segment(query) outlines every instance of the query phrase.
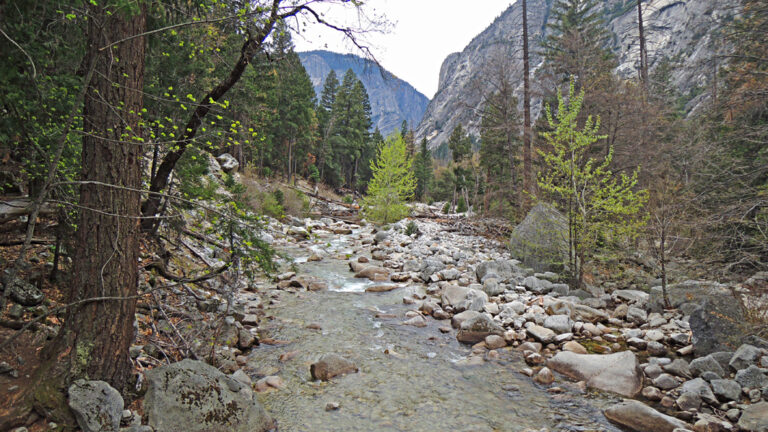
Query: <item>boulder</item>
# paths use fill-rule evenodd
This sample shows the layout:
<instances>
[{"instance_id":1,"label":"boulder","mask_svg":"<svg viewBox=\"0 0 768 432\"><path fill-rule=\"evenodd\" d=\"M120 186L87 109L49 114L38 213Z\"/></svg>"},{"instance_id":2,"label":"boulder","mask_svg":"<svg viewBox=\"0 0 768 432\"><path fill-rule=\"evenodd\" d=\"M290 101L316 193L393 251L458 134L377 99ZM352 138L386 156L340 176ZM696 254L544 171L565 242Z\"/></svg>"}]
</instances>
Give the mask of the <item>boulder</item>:
<instances>
[{"instance_id":1,"label":"boulder","mask_svg":"<svg viewBox=\"0 0 768 432\"><path fill-rule=\"evenodd\" d=\"M366 278L372 280L388 280L389 276L389 271L383 268L374 266L368 266L359 271L355 276L357 278Z\"/></svg>"},{"instance_id":2,"label":"boulder","mask_svg":"<svg viewBox=\"0 0 768 432\"><path fill-rule=\"evenodd\" d=\"M749 332L747 321L739 302L731 294L723 296L714 295L710 298L702 301L701 305L691 313L689 322L692 333L692 343L697 356L707 355L714 352L734 350L742 344L743 339Z\"/></svg>"},{"instance_id":3,"label":"boulder","mask_svg":"<svg viewBox=\"0 0 768 432\"><path fill-rule=\"evenodd\" d=\"M561 301L557 301L547 306L547 312L551 315L556 315L567 314L575 321L591 322L591 323L607 321L609 318L608 314L603 311L582 304L574 303L563 300Z\"/></svg>"},{"instance_id":4,"label":"boulder","mask_svg":"<svg viewBox=\"0 0 768 432\"><path fill-rule=\"evenodd\" d=\"M481 313L477 311L469 311L469 310L454 315L451 319L451 324L453 328L459 329L464 322L477 316L481 315Z\"/></svg>"},{"instance_id":5,"label":"boulder","mask_svg":"<svg viewBox=\"0 0 768 432\"><path fill-rule=\"evenodd\" d=\"M310 366L310 371L311 375L314 380L328 381L334 377L359 372L357 366L351 361L345 358L335 354L325 354L316 362Z\"/></svg>"},{"instance_id":6,"label":"boulder","mask_svg":"<svg viewBox=\"0 0 768 432\"><path fill-rule=\"evenodd\" d=\"M689 365L691 372L693 376L699 376L706 372L711 372L715 374L719 377L723 377L725 373L722 367L718 361L711 355L706 356L697 358L692 360Z\"/></svg>"},{"instance_id":7,"label":"boulder","mask_svg":"<svg viewBox=\"0 0 768 432\"><path fill-rule=\"evenodd\" d=\"M736 382L740 384L742 388L757 389L761 389L764 387L768 386L768 380L762 370L754 365L749 366L749 367L737 372L734 378Z\"/></svg>"},{"instance_id":8,"label":"boulder","mask_svg":"<svg viewBox=\"0 0 768 432\"><path fill-rule=\"evenodd\" d=\"M618 404L608 407L604 412L606 418L615 423L637 432L646 432L650 431L659 432L672 432L678 429L691 430L690 426L681 420L661 413L650 407L638 401L632 400L626 400Z\"/></svg>"},{"instance_id":9,"label":"boulder","mask_svg":"<svg viewBox=\"0 0 768 432\"><path fill-rule=\"evenodd\" d=\"M525 218L513 231L509 244L512 255L521 260L525 266L530 267L539 272L550 271L558 272L562 270L568 261L568 230L567 219L552 206L544 203L539 203L529 211Z\"/></svg>"},{"instance_id":10,"label":"boulder","mask_svg":"<svg viewBox=\"0 0 768 432\"><path fill-rule=\"evenodd\" d=\"M68 405L74 413L79 426L85 432L118 432L124 405L123 399L119 392L104 381L88 381L80 379L74 382L68 389Z\"/></svg>"},{"instance_id":11,"label":"boulder","mask_svg":"<svg viewBox=\"0 0 768 432\"><path fill-rule=\"evenodd\" d=\"M645 308L649 300L649 294L643 291L637 290L625 289L627 290L617 290L612 293L611 296L614 302L624 301L624 302L636 304L639 307Z\"/></svg>"},{"instance_id":12,"label":"boulder","mask_svg":"<svg viewBox=\"0 0 768 432\"><path fill-rule=\"evenodd\" d=\"M636 356L630 350L608 355L586 354L577 354L572 352L564 351L555 355L547 364L550 368L571 378L581 381L585 381L588 386L616 393L631 398L641 391L643 378Z\"/></svg>"},{"instance_id":13,"label":"boulder","mask_svg":"<svg viewBox=\"0 0 768 432\"><path fill-rule=\"evenodd\" d=\"M634 306L630 306L627 311L626 318L627 321L640 325L644 324L647 320L647 314L645 310Z\"/></svg>"},{"instance_id":14,"label":"boulder","mask_svg":"<svg viewBox=\"0 0 768 432\"><path fill-rule=\"evenodd\" d=\"M534 293L539 294L545 294L551 291L554 285L549 281L544 279L539 279L533 276L528 276L523 280L522 285L528 290Z\"/></svg>"},{"instance_id":15,"label":"boulder","mask_svg":"<svg viewBox=\"0 0 768 432\"><path fill-rule=\"evenodd\" d=\"M559 334L568 333L572 330L574 323L569 316L565 315L552 315L547 317L544 321L543 326L554 331Z\"/></svg>"},{"instance_id":16,"label":"boulder","mask_svg":"<svg viewBox=\"0 0 768 432\"><path fill-rule=\"evenodd\" d=\"M711 381L712 390L715 395L722 400L727 401L739 401L741 394L741 386L736 381L728 379L715 379Z\"/></svg>"},{"instance_id":17,"label":"boulder","mask_svg":"<svg viewBox=\"0 0 768 432\"><path fill-rule=\"evenodd\" d=\"M547 344L554 341L557 334L553 331L551 329L530 323L526 328L527 334L543 344Z\"/></svg>"},{"instance_id":18,"label":"boulder","mask_svg":"<svg viewBox=\"0 0 768 432\"><path fill-rule=\"evenodd\" d=\"M419 276L424 282L429 281L431 276L436 273L442 271L447 266L440 260L432 258L424 260Z\"/></svg>"},{"instance_id":19,"label":"boulder","mask_svg":"<svg viewBox=\"0 0 768 432\"><path fill-rule=\"evenodd\" d=\"M217 161L222 170L226 173L233 173L237 171L239 167L239 163L235 157L228 153L223 153L216 158Z\"/></svg>"},{"instance_id":20,"label":"boulder","mask_svg":"<svg viewBox=\"0 0 768 432\"><path fill-rule=\"evenodd\" d=\"M681 394L689 393L697 395L704 401L715 406L718 402L709 384L701 378L697 378L686 382L682 386L680 390Z\"/></svg>"},{"instance_id":21,"label":"boulder","mask_svg":"<svg viewBox=\"0 0 768 432\"><path fill-rule=\"evenodd\" d=\"M699 413L697 420L693 427L694 431L699 432L722 432L733 431L733 425L729 422L711 414Z\"/></svg>"},{"instance_id":22,"label":"boulder","mask_svg":"<svg viewBox=\"0 0 768 432\"><path fill-rule=\"evenodd\" d=\"M456 337L459 342L472 344L483 341L489 336L492 335L503 336L504 332L504 329L485 314L480 314L467 320L462 323Z\"/></svg>"},{"instance_id":23,"label":"boulder","mask_svg":"<svg viewBox=\"0 0 768 432\"><path fill-rule=\"evenodd\" d=\"M44 299L44 293L32 284L16 277L12 282L10 293L10 296L13 301L23 306L31 307L32 306L36 306L42 303Z\"/></svg>"},{"instance_id":24,"label":"boulder","mask_svg":"<svg viewBox=\"0 0 768 432\"><path fill-rule=\"evenodd\" d=\"M768 402L762 402L746 406L743 411L738 423L738 427L743 431L758 432L764 432L768 431Z\"/></svg>"},{"instance_id":25,"label":"boulder","mask_svg":"<svg viewBox=\"0 0 768 432\"><path fill-rule=\"evenodd\" d=\"M512 261L506 260L497 260L493 261L482 261L477 267L475 271L478 281L482 283L488 278L492 277L502 282L505 282L511 279L515 276L516 270L515 266Z\"/></svg>"},{"instance_id":26,"label":"boulder","mask_svg":"<svg viewBox=\"0 0 768 432\"><path fill-rule=\"evenodd\" d=\"M494 278L486 278L482 286L482 290L489 296L497 296L505 292L504 286L499 283L498 279Z\"/></svg>"},{"instance_id":27,"label":"boulder","mask_svg":"<svg viewBox=\"0 0 768 432\"><path fill-rule=\"evenodd\" d=\"M763 355L763 350L754 346L747 344L742 344L736 351L729 362L729 366L735 371L741 370L758 363L758 361Z\"/></svg>"},{"instance_id":28,"label":"boulder","mask_svg":"<svg viewBox=\"0 0 768 432\"><path fill-rule=\"evenodd\" d=\"M442 299L442 304L444 308L449 305L453 308L454 312L459 312L467 310L482 312L484 306L488 300L488 295L482 291L470 288L462 287L455 285L449 285L444 288Z\"/></svg>"},{"instance_id":29,"label":"boulder","mask_svg":"<svg viewBox=\"0 0 768 432\"><path fill-rule=\"evenodd\" d=\"M275 427L274 421L270 418L255 396L250 388L206 363L186 359L179 362L146 371L148 386L144 401L144 409L150 426L158 431L177 432L242 432L267 431Z\"/></svg>"}]
</instances>

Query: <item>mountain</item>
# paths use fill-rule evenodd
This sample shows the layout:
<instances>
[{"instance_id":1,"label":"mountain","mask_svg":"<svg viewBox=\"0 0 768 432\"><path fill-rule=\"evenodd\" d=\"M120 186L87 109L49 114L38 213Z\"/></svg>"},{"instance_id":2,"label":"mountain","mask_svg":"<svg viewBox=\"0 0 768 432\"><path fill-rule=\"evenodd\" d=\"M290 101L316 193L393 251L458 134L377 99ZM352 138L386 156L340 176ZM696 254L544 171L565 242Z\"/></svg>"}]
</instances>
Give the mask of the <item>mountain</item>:
<instances>
[{"instance_id":1,"label":"mountain","mask_svg":"<svg viewBox=\"0 0 768 432\"><path fill-rule=\"evenodd\" d=\"M461 122L471 133L478 134L483 95L489 91L491 84L484 78L494 66L494 59L505 58L510 64L512 82L519 83L517 90L518 100L522 101L522 6L518 0L495 19L493 23L477 36L460 52L449 55L444 61L441 68L438 91L430 103L416 132L417 139L428 137L430 148L435 148L446 142L455 126ZM706 98L710 79L713 75L712 58L718 37L716 31L721 24L733 18L738 10L739 0L644 0L643 5L649 63L651 71L665 60L672 64L671 82L691 100L688 109L694 109L697 103ZM602 0L601 5L606 28L612 33L611 47L618 59L617 75L629 78L636 78L639 59L636 0ZM541 65L540 42L545 38L553 0L528 0L528 17L532 83L535 91L535 70ZM541 109L541 101L533 99L532 110L534 117Z\"/></svg>"},{"instance_id":2,"label":"mountain","mask_svg":"<svg viewBox=\"0 0 768 432\"><path fill-rule=\"evenodd\" d=\"M408 124L414 129L420 122L430 100L406 82L398 78L369 60L350 54L342 54L319 50L298 53L300 59L311 79L316 92L319 98L326 77L331 70L335 71L340 82L347 69L352 69L365 86L369 96L372 113L372 120L374 127L378 127L384 136L400 129L403 120L407 120Z\"/></svg>"}]
</instances>

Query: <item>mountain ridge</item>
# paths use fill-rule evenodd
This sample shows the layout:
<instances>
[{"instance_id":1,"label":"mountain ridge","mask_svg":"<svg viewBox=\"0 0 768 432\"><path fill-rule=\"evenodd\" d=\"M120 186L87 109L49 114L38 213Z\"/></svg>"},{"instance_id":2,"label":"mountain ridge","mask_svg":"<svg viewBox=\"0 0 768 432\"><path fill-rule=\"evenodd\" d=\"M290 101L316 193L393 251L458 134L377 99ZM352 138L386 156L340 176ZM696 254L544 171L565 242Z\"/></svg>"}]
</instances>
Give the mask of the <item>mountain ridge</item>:
<instances>
[{"instance_id":1,"label":"mountain ridge","mask_svg":"<svg viewBox=\"0 0 768 432\"><path fill-rule=\"evenodd\" d=\"M371 106L373 127L378 127L382 134L386 136L399 129L404 119L413 129L419 124L429 102L428 98L417 90L409 83L399 78L374 62L352 54L343 54L325 50L314 50L297 53L311 80L316 93L319 97L323 87L325 79L330 70L334 70L340 81L347 70L352 69L364 85L369 95Z\"/></svg>"}]
</instances>

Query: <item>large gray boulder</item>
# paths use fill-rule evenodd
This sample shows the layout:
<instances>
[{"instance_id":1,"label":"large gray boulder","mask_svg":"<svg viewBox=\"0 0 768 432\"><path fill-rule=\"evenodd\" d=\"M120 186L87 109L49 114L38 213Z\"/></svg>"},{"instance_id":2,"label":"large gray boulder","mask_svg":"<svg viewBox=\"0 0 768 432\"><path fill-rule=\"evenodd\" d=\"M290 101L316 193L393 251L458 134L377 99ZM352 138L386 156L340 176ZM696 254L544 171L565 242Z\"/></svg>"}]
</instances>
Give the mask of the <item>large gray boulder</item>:
<instances>
[{"instance_id":1,"label":"large gray boulder","mask_svg":"<svg viewBox=\"0 0 768 432\"><path fill-rule=\"evenodd\" d=\"M546 363L548 367L573 379L586 382L588 386L615 393L628 397L633 397L642 390L643 375L636 357L630 350L608 355L584 354L578 354L566 351L561 351Z\"/></svg>"},{"instance_id":2,"label":"large gray boulder","mask_svg":"<svg viewBox=\"0 0 768 432\"><path fill-rule=\"evenodd\" d=\"M509 244L512 255L522 261L525 266L530 267L539 272L548 271L561 271L568 262L568 230L567 219L552 206L544 203L540 203L531 209L526 217L513 231Z\"/></svg>"},{"instance_id":3,"label":"large gray boulder","mask_svg":"<svg viewBox=\"0 0 768 432\"><path fill-rule=\"evenodd\" d=\"M604 412L606 418L613 422L637 432L672 432L677 429L692 430L691 426L681 420L661 413L639 401L631 400L626 400L618 404L608 407Z\"/></svg>"},{"instance_id":4,"label":"large gray boulder","mask_svg":"<svg viewBox=\"0 0 768 432\"><path fill-rule=\"evenodd\" d=\"M729 294L724 296L713 296L705 300L691 313L689 322L692 333L692 343L697 357L720 351L732 351L741 346L744 339L749 333L750 329L739 301Z\"/></svg>"},{"instance_id":5,"label":"large gray boulder","mask_svg":"<svg viewBox=\"0 0 768 432\"><path fill-rule=\"evenodd\" d=\"M74 413L79 426L85 432L118 432L124 404L123 399L119 392L104 381L88 381L80 379L74 382L68 389L68 405Z\"/></svg>"},{"instance_id":6,"label":"large gray boulder","mask_svg":"<svg viewBox=\"0 0 768 432\"><path fill-rule=\"evenodd\" d=\"M488 302L488 294L480 290L453 285L445 286L441 301L443 307L451 306L454 312L460 312L468 310L477 311L483 311L483 306Z\"/></svg>"},{"instance_id":7,"label":"large gray boulder","mask_svg":"<svg viewBox=\"0 0 768 432\"><path fill-rule=\"evenodd\" d=\"M214 367L202 362L187 359L167 366L162 366L146 372L148 387L143 406L148 419L148 424L158 431L175 432L263 432L274 428L274 423L258 401L250 388L233 378L224 374Z\"/></svg>"},{"instance_id":8,"label":"large gray boulder","mask_svg":"<svg viewBox=\"0 0 768 432\"><path fill-rule=\"evenodd\" d=\"M503 282L509 280L515 276L516 270L514 262L507 260L496 260L494 261L485 261L479 264L476 269L476 275L479 282L484 282L487 277L493 277Z\"/></svg>"}]
</instances>

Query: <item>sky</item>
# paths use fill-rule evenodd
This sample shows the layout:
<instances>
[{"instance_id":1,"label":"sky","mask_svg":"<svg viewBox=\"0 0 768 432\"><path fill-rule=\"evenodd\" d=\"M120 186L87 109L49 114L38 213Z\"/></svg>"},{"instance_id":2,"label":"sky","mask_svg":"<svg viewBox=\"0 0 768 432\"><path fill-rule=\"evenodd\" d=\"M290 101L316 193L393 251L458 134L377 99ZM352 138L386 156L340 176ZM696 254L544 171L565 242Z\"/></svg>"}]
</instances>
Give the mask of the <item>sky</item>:
<instances>
[{"instance_id":1,"label":"sky","mask_svg":"<svg viewBox=\"0 0 768 432\"><path fill-rule=\"evenodd\" d=\"M372 53L384 68L412 85L431 100L437 90L440 68L444 59L451 53L462 51L469 42L492 23L514 0L420 0L368 0L365 8L367 17L385 17L390 24L385 32L367 32L362 35ZM307 25L293 38L298 52L321 49L337 52L360 54L358 50L335 31L318 25ZM361 22L356 11L337 7L327 9L324 16L326 20L349 25L357 25Z\"/></svg>"}]
</instances>

